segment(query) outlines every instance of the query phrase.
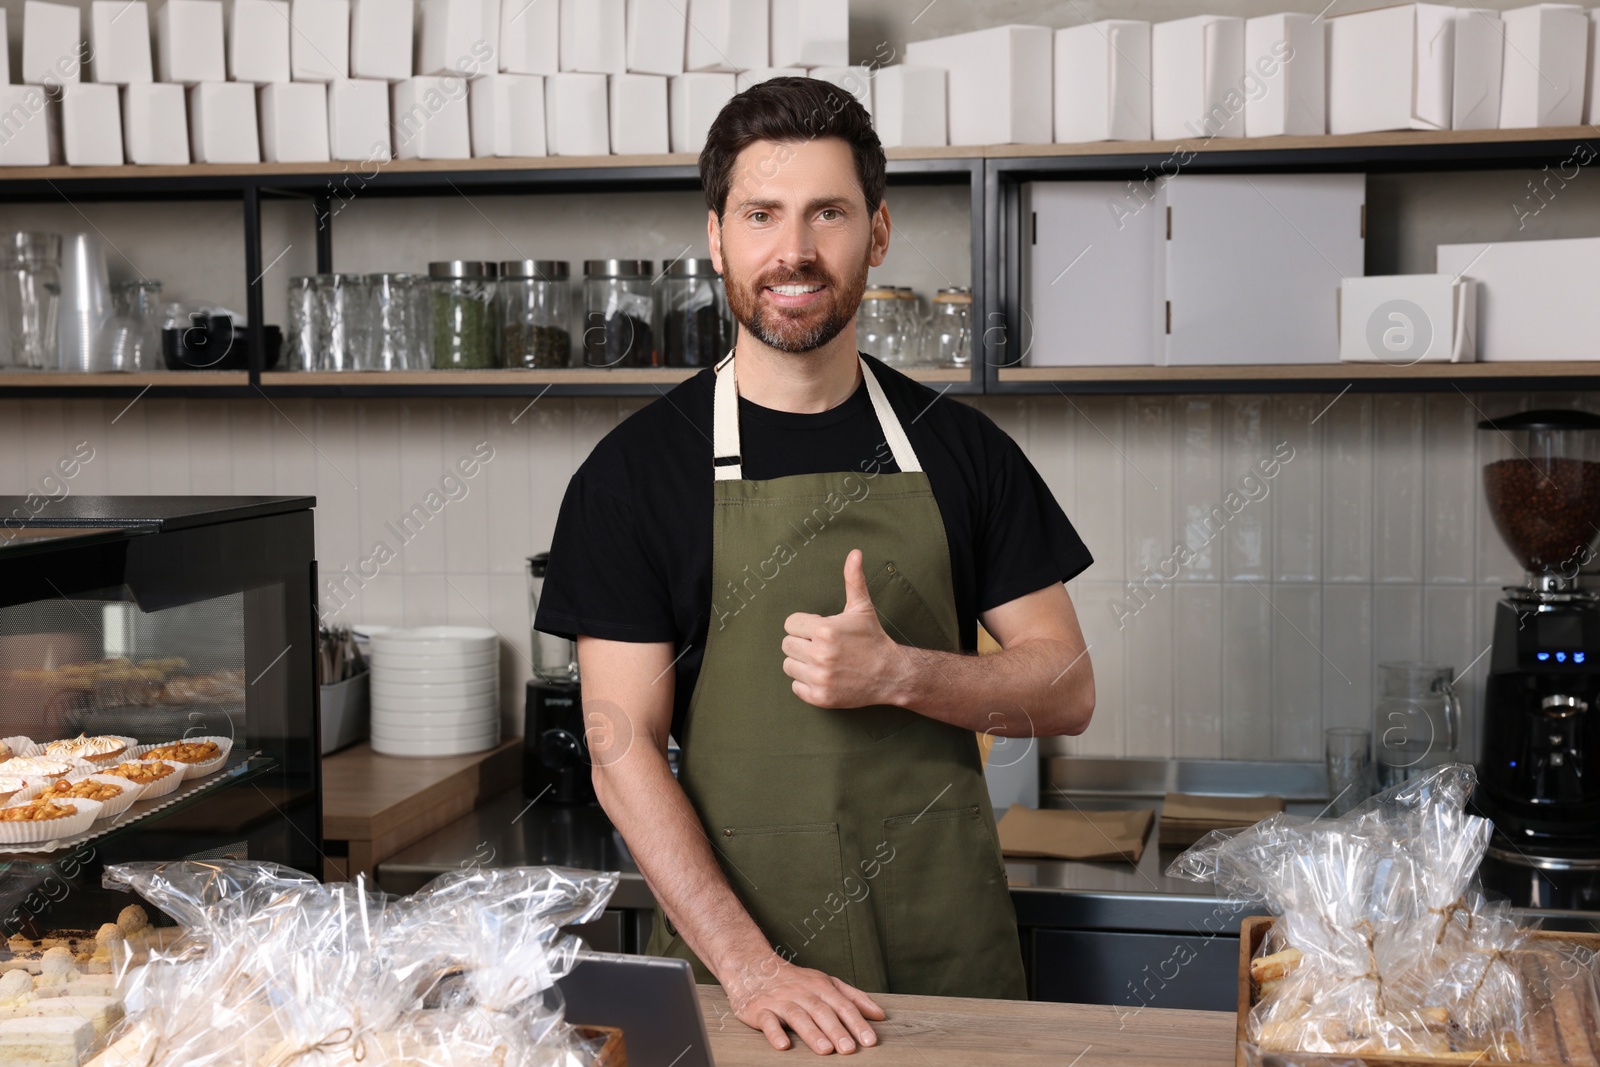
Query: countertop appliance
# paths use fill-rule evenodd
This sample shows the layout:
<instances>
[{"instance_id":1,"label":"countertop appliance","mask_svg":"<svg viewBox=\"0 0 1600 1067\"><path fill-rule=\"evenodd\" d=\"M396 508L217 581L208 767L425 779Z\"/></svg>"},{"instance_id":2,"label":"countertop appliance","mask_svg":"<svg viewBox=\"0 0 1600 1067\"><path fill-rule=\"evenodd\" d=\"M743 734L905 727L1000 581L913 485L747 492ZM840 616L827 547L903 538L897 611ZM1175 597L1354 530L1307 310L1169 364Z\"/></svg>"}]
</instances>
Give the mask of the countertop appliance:
<instances>
[{"instance_id":1,"label":"countertop appliance","mask_svg":"<svg viewBox=\"0 0 1600 1067\"><path fill-rule=\"evenodd\" d=\"M575 642L532 629L549 561L548 552L529 557L526 566L534 678L527 683L525 711L524 792L530 800L561 805L597 805L583 712Z\"/></svg>"},{"instance_id":2,"label":"countertop appliance","mask_svg":"<svg viewBox=\"0 0 1600 1067\"><path fill-rule=\"evenodd\" d=\"M1577 588L1578 571L1592 560L1600 531L1600 415L1570 410L1540 410L1482 421L1478 428L1493 432L1496 455L1483 470L1485 499L1497 529L1528 574L1526 585L1508 587L1496 608L1491 660L1484 693L1477 807L1496 824L1490 855L1504 865L1527 870L1576 872L1600 870L1600 602L1595 593Z\"/></svg>"}]
</instances>

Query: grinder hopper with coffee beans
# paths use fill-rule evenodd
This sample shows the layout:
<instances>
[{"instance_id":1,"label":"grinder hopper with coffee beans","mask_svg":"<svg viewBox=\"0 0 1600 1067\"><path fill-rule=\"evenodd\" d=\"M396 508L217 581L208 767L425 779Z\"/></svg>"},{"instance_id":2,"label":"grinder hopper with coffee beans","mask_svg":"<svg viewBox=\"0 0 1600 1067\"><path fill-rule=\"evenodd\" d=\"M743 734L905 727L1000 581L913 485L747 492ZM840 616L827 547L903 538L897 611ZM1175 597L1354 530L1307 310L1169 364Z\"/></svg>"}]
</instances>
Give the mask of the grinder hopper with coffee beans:
<instances>
[{"instance_id":1,"label":"grinder hopper with coffee beans","mask_svg":"<svg viewBox=\"0 0 1600 1067\"><path fill-rule=\"evenodd\" d=\"M1491 853L1506 861L1551 870L1600 868L1600 595L1577 588L1578 571L1593 560L1600 535L1600 415L1571 410L1538 410L1482 421L1478 429L1492 432L1495 458L1484 467L1485 500L1498 531L1528 574L1525 585L1506 587L1496 609L1491 661L1485 687L1477 805L1497 827Z\"/></svg>"}]
</instances>

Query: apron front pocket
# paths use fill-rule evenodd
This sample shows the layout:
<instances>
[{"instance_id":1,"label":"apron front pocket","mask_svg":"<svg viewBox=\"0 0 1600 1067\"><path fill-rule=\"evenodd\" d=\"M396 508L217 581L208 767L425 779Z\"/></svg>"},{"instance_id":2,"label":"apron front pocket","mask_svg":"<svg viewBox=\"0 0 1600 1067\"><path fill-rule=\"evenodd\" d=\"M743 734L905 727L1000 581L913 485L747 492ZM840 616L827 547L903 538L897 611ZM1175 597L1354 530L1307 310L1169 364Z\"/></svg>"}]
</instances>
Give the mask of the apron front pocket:
<instances>
[{"instance_id":1,"label":"apron front pocket","mask_svg":"<svg viewBox=\"0 0 1600 1067\"><path fill-rule=\"evenodd\" d=\"M849 909L854 906L845 893L837 823L820 823L771 826L718 828L711 837L733 888L775 950L798 965L818 969L852 984L856 981L850 934Z\"/></svg>"},{"instance_id":2,"label":"apron front pocket","mask_svg":"<svg viewBox=\"0 0 1600 1067\"><path fill-rule=\"evenodd\" d=\"M933 611L909 580L900 565L890 560L868 581L869 594L885 631L896 643L917 648L951 651L957 646L953 636L948 634ZM921 716L910 710L887 705L852 710L851 714L858 725L874 740L881 740L915 723Z\"/></svg>"},{"instance_id":3,"label":"apron front pocket","mask_svg":"<svg viewBox=\"0 0 1600 1067\"><path fill-rule=\"evenodd\" d=\"M1026 996L1019 937L1004 870L991 827L986 827L979 805L888 818L884 822L885 839L894 850L883 866L885 880L886 950L890 988L894 993L1018 999Z\"/></svg>"}]
</instances>

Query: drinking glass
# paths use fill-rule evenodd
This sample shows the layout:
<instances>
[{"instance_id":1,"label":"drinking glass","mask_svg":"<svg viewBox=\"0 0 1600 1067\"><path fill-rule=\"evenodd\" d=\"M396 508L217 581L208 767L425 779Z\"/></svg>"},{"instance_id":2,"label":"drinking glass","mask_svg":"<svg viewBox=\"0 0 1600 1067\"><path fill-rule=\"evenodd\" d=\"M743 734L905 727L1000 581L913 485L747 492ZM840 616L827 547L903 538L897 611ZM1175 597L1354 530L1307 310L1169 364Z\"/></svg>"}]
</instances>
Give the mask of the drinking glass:
<instances>
[{"instance_id":1,"label":"drinking glass","mask_svg":"<svg viewBox=\"0 0 1600 1067\"><path fill-rule=\"evenodd\" d=\"M386 371L408 369L411 365L407 348L410 331L409 287L411 275L388 273L367 275L363 281L365 289L365 320L361 327L355 369Z\"/></svg>"},{"instance_id":2,"label":"drinking glass","mask_svg":"<svg viewBox=\"0 0 1600 1067\"><path fill-rule=\"evenodd\" d=\"M1380 697L1375 706L1373 719L1374 757L1378 789L1385 789L1456 759L1462 710L1453 689L1454 671L1450 666L1410 662L1380 663Z\"/></svg>"},{"instance_id":3,"label":"drinking glass","mask_svg":"<svg viewBox=\"0 0 1600 1067\"><path fill-rule=\"evenodd\" d=\"M162 284L159 280L144 279L117 283L111 286L113 313L102 326L96 339L96 363L102 370L123 372L156 370L162 368L159 300Z\"/></svg>"},{"instance_id":4,"label":"drinking glass","mask_svg":"<svg viewBox=\"0 0 1600 1067\"><path fill-rule=\"evenodd\" d=\"M317 278L313 276L294 276L289 281L287 297L287 313L288 327L285 342L287 347L288 369L296 371L314 371L319 369L317 315Z\"/></svg>"},{"instance_id":5,"label":"drinking glass","mask_svg":"<svg viewBox=\"0 0 1600 1067\"><path fill-rule=\"evenodd\" d=\"M1343 816L1373 793L1372 780L1371 731L1364 728L1335 727L1325 730L1325 759L1330 800L1329 815Z\"/></svg>"}]
</instances>

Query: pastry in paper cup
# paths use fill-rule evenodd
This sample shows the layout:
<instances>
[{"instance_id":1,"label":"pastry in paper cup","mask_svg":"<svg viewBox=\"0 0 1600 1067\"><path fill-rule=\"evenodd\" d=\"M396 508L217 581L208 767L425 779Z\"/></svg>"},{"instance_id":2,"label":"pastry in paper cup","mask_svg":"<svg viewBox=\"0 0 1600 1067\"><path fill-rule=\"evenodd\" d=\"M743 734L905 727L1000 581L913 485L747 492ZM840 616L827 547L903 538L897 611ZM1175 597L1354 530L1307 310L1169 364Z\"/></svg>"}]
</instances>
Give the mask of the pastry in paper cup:
<instances>
[{"instance_id":1,"label":"pastry in paper cup","mask_svg":"<svg viewBox=\"0 0 1600 1067\"><path fill-rule=\"evenodd\" d=\"M137 744L137 739L116 735L87 736L81 734L75 738L61 739L44 743L38 754L46 758L70 761L79 761L96 766L109 766L121 761Z\"/></svg>"},{"instance_id":2,"label":"pastry in paper cup","mask_svg":"<svg viewBox=\"0 0 1600 1067\"><path fill-rule=\"evenodd\" d=\"M95 800L102 806L96 821L113 818L123 813L143 795L144 787L124 777L98 773L55 780L38 792L37 796L62 801L74 801L80 799ZM119 790L116 794L108 797L102 794L112 789Z\"/></svg>"},{"instance_id":3,"label":"pastry in paper cup","mask_svg":"<svg viewBox=\"0 0 1600 1067\"><path fill-rule=\"evenodd\" d=\"M0 805L8 804L14 801L20 802L30 799L37 792L38 786L21 777L2 777L0 781Z\"/></svg>"},{"instance_id":4,"label":"pastry in paper cup","mask_svg":"<svg viewBox=\"0 0 1600 1067\"><path fill-rule=\"evenodd\" d=\"M28 736L15 736L0 738L0 763L13 757L27 755L34 746L34 742Z\"/></svg>"},{"instance_id":5,"label":"pastry in paper cup","mask_svg":"<svg viewBox=\"0 0 1600 1067\"><path fill-rule=\"evenodd\" d=\"M0 808L0 844L31 844L48 842L76 835L87 830L99 814L101 805L96 801L75 799L60 802L42 798L36 798L21 804L11 804Z\"/></svg>"},{"instance_id":6,"label":"pastry in paper cup","mask_svg":"<svg viewBox=\"0 0 1600 1067\"><path fill-rule=\"evenodd\" d=\"M184 779L183 765L173 762L157 760L133 759L125 761L100 773L127 779L142 787L139 799L147 800L167 795L176 789ZM156 773L162 768L166 768L164 773Z\"/></svg>"},{"instance_id":7,"label":"pastry in paper cup","mask_svg":"<svg viewBox=\"0 0 1600 1067\"><path fill-rule=\"evenodd\" d=\"M231 751L232 739L218 736L199 736L183 738L172 742L140 747L137 759L144 760L157 759L178 765L183 770L184 780L191 780L216 772L224 765Z\"/></svg>"},{"instance_id":8,"label":"pastry in paper cup","mask_svg":"<svg viewBox=\"0 0 1600 1067\"><path fill-rule=\"evenodd\" d=\"M73 769L73 762L66 760L55 760L37 756L14 757L0 764L0 777L20 777L29 780L66 777Z\"/></svg>"}]
</instances>

